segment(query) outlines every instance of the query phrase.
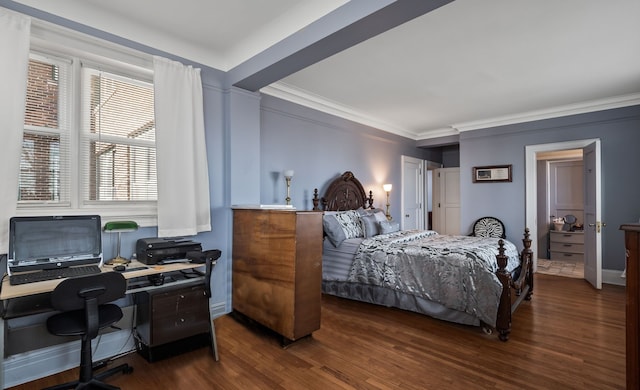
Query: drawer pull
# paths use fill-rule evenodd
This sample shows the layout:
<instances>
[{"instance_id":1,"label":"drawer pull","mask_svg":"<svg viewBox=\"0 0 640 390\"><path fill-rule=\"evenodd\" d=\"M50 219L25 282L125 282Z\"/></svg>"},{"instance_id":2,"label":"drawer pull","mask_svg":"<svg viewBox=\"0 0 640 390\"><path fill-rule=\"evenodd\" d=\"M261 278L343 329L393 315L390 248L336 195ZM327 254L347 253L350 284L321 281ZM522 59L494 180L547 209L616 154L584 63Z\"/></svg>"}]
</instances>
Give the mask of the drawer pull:
<instances>
[{"instance_id":1,"label":"drawer pull","mask_svg":"<svg viewBox=\"0 0 640 390\"><path fill-rule=\"evenodd\" d=\"M567 257L571 257L574 255L567 253L565 253L564 256Z\"/></svg>"},{"instance_id":2,"label":"drawer pull","mask_svg":"<svg viewBox=\"0 0 640 390\"><path fill-rule=\"evenodd\" d=\"M562 236L567 237L571 237L573 236L569 234L565 234Z\"/></svg>"},{"instance_id":3,"label":"drawer pull","mask_svg":"<svg viewBox=\"0 0 640 390\"><path fill-rule=\"evenodd\" d=\"M563 244L564 247L570 247L573 245L569 244Z\"/></svg>"}]
</instances>

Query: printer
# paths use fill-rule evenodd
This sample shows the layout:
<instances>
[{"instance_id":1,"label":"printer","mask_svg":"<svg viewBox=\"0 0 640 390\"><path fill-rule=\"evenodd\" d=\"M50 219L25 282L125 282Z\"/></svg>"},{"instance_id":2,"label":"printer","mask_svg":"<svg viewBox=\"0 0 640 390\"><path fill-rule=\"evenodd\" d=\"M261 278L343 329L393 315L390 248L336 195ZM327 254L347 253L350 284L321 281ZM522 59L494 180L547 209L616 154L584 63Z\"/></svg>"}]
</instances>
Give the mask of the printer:
<instances>
[{"instance_id":1,"label":"printer","mask_svg":"<svg viewBox=\"0 0 640 390\"><path fill-rule=\"evenodd\" d=\"M179 238L142 238L137 240L136 245L136 252L137 260L144 264L150 265L159 264L163 264L181 261L187 262L187 252L194 251L203 251L200 243Z\"/></svg>"}]
</instances>

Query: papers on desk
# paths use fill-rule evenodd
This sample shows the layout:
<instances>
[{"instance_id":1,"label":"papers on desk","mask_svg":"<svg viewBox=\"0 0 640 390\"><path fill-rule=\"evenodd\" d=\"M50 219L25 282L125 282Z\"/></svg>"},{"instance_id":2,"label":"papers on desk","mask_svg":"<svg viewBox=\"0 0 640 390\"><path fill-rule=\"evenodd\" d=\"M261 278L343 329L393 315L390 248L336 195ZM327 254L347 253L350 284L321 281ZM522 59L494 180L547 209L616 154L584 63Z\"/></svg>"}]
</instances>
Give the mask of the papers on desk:
<instances>
[{"instance_id":1,"label":"papers on desk","mask_svg":"<svg viewBox=\"0 0 640 390\"><path fill-rule=\"evenodd\" d=\"M256 209L277 210L296 210L296 209L293 205L275 204L255 204L253 205L232 205L232 209Z\"/></svg>"},{"instance_id":2,"label":"papers on desk","mask_svg":"<svg viewBox=\"0 0 640 390\"><path fill-rule=\"evenodd\" d=\"M165 259L157 263L157 264L161 265L165 264L184 263L188 263L192 262L190 260L185 258L186 259Z\"/></svg>"}]
</instances>

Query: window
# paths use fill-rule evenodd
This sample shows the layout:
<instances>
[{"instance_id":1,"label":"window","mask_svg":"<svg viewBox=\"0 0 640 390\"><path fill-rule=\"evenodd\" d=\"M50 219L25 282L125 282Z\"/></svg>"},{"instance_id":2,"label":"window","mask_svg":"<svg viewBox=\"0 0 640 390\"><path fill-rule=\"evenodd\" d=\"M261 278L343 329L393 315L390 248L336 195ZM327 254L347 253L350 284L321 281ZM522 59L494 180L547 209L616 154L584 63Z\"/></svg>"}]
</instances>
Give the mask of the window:
<instances>
[{"instance_id":1,"label":"window","mask_svg":"<svg viewBox=\"0 0 640 390\"><path fill-rule=\"evenodd\" d=\"M19 209L50 209L59 214L61 209L90 211L103 214L130 216L133 209L140 214L155 214L155 204L157 199L154 108L154 96L150 70L143 75L116 61L91 55L84 58L76 53L71 53L33 50L30 56L23 142L17 198Z\"/></svg>"},{"instance_id":2,"label":"window","mask_svg":"<svg viewBox=\"0 0 640 390\"><path fill-rule=\"evenodd\" d=\"M54 62L35 57L30 60L29 66L25 118L25 127L23 135L23 146L20 165L20 172L18 194L18 201L23 204L28 203L53 202L64 203L69 201L68 191L62 192L62 187L68 187L68 183L64 183L61 174L61 141L68 132L66 125L59 117L60 109L64 110L65 105L59 81L60 66ZM66 149L63 154L67 153Z\"/></svg>"},{"instance_id":3,"label":"window","mask_svg":"<svg viewBox=\"0 0 640 390\"><path fill-rule=\"evenodd\" d=\"M124 77L83 66L83 107L84 112L83 141L80 149L88 155L88 171L85 176L87 180L85 201L138 201L157 200L156 183L154 106L153 97L153 85L135 79Z\"/></svg>"}]
</instances>

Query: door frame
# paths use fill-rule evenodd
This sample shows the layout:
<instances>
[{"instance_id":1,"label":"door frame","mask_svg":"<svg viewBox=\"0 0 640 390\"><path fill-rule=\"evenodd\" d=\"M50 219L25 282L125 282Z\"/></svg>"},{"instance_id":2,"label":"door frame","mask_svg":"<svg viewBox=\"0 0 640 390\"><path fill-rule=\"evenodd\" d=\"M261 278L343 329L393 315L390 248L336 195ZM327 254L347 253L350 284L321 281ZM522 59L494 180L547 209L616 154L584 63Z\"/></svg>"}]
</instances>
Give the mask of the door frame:
<instances>
[{"instance_id":1,"label":"door frame","mask_svg":"<svg viewBox=\"0 0 640 390\"><path fill-rule=\"evenodd\" d=\"M404 224L406 211L405 199L404 196L407 192L408 178L405 177L405 164L412 163L419 166L420 174L417 179L417 183L411 183L418 192L417 198L419 202L421 202L422 207L420 212L416 219L418 229L424 229L425 224L426 206L425 199L426 201L425 184L425 160L409 156L401 155L401 185L402 189L400 195L401 206L400 221L401 229L404 230L405 228Z\"/></svg>"},{"instance_id":2,"label":"door frame","mask_svg":"<svg viewBox=\"0 0 640 390\"><path fill-rule=\"evenodd\" d=\"M529 145L525 146L525 208L525 226L528 227L531 234L530 237L532 241L531 248L538 248L537 232L538 228L537 221L537 163L536 156L538 152L546 152L571 149L581 149L595 142L598 149L600 146L600 140L596 138L594 139L588 139L558 142L545 144ZM533 271L537 272L537 256L534 256L533 263Z\"/></svg>"}]
</instances>

